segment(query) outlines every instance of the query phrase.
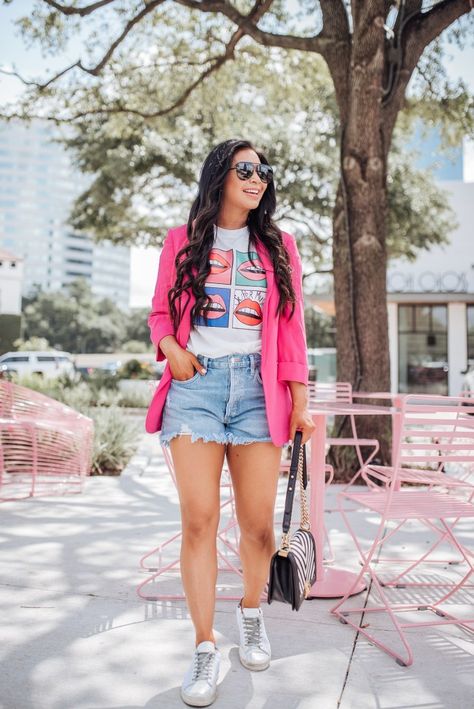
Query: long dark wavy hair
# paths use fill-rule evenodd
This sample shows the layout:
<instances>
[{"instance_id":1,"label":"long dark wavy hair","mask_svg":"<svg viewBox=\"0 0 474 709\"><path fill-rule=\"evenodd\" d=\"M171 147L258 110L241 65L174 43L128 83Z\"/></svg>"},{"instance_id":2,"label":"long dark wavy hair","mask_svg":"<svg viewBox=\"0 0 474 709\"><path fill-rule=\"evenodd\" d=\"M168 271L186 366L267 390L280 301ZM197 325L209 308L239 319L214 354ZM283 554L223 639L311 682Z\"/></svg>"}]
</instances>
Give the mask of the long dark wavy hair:
<instances>
[{"instance_id":1,"label":"long dark wavy hair","mask_svg":"<svg viewBox=\"0 0 474 709\"><path fill-rule=\"evenodd\" d=\"M210 298L205 294L204 285L210 272L209 256L214 240L214 229L219 213L224 184L235 153L242 149L253 149L262 163L269 164L265 155L254 147L249 141L237 139L229 139L215 146L207 156L202 166L199 180L198 193L190 209L187 225L188 243L176 254L176 280L168 295L170 313L176 332L182 315L180 296L186 291L189 300L191 291L197 299L191 311L191 323L200 315L207 318L207 308ZM249 230L249 249L259 243L264 245L273 264L275 278L280 297L276 313L281 313L288 302L292 305L290 318L294 314L295 304L295 295L291 280L289 256L283 243L281 231L272 219L276 206L275 188L272 180L267 186L257 208L249 211L247 222Z\"/></svg>"}]
</instances>

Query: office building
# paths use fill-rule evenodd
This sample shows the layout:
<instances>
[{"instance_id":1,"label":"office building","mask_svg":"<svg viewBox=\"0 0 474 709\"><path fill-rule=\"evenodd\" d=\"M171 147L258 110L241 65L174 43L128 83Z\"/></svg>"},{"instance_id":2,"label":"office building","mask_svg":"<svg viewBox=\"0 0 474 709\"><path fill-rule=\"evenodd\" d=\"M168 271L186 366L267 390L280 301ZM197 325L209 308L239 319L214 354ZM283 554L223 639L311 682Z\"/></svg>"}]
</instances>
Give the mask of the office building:
<instances>
[{"instance_id":1,"label":"office building","mask_svg":"<svg viewBox=\"0 0 474 709\"><path fill-rule=\"evenodd\" d=\"M89 235L75 232L68 223L68 217L73 201L87 187L87 179L72 165L70 155L61 144L54 141L59 130L47 122L37 120L28 124L17 121L0 125L0 248L9 250L24 259L23 295L29 294L36 285L47 291L61 290L78 277L84 278L97 296L112 298L122 309L128 309L130 290L130 248L106 243L95 244Z\"/></svg>"}]
</instances>

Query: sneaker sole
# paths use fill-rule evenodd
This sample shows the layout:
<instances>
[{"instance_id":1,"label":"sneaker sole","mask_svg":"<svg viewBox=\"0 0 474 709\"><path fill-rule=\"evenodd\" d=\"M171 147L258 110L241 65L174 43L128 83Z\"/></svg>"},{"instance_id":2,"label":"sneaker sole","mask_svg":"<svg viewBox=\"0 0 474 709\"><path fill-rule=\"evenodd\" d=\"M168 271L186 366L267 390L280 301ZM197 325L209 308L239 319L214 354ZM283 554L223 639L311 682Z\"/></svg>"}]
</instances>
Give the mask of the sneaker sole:
<instances>
[{"instance_id":1,"label":"sneaker sole","mask_svg":"<svg viewBox=\"0 0 474 709\"><path fill-rule=\"evenodd\" d=\"M188 699L184 697L182 692L179 693L183 702L190 706L208 706L214 702L217 696L217 690L211 699L207 700L197 699Z\"/></svg>"},{"instance_id":2,"label":"sneaker sole","mask_svg":"<svg viewBox=\"0 0 474 709\"><path fill-rule=\"evenodd\" d=\"M268 668L271 660L268 660L267 664L261 665L253 665L246 662L239 654L240 661L242 665L246 668L250 670L257 671L262 671Z\"/></svg>"}]
</instances>

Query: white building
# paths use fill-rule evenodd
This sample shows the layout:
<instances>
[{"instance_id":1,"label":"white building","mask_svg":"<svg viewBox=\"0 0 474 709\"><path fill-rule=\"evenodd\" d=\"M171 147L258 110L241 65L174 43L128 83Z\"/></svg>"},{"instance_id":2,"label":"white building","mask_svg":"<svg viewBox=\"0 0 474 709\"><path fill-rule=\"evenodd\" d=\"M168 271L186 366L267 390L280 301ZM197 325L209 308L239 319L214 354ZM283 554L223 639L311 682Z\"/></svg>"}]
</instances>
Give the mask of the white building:
<instances>
[{"instance_id":1,"label":"white building","mask_svg":"<svg viewBox=\"0 0 474 709\"><path fill-rule=\"evenodd\" d=\"M86 278L95 294L112 298L120 307L127 309L129 305L130 279L130 248L105 243L95 244L89 236L75 232L66 222L73 200L88 185L85 177L72 166L69 155L61 144L52 141L56 135L54 126L41 121L34 121L30 124L15 122L0 125L0 247L14 252L24 258L23 294L28 294L37 284L45 291L59 290L78 277Z\"/></svg>"},{"instance_id":2,"label":"white building","mask_svg":"<svg viewBox=\"0 0 474 709\"><path fill-rule=\"evenodd\" d=\"M445 246L432 247L429 251L421 252L414 263L399 260L390 264L387 281L392 390L403 392L425 392L457 395L461 389L463 374L469 362L474 366L474 183L450 180L438 182L439 187L446 191L451 206L455 212L459 226L450 236L450 243Z\"/></svg>"},{"instance_id":3,"label":"white building","mask_svg":"<svg viewBox=\"0 0 474 709\"><path fill-rule=\"evenodd\" d=\"M0 248L0 314L13 315L21 315L21 300L23 273L23 261L10 252Z\"/></svg>"},{"instance_id":4,"label":"white building","mask_svg":"<svg viewBox=\"0 0 474 709\"><path fill-rule=\"evenodd\" d=\"M468 367L474 367L474 182L450 179L437 181L439 188L445 190L459 225L449 236L449 244L433 247L428 251L421 251L413 263L401 259L390 262L387 275L387 298L392 392L411 393L432 393L458 395L462 387L463 375ZM332 295L321 293L306 298L314 307L331 316L335 313Z\"/></svg>"}]
</instances>

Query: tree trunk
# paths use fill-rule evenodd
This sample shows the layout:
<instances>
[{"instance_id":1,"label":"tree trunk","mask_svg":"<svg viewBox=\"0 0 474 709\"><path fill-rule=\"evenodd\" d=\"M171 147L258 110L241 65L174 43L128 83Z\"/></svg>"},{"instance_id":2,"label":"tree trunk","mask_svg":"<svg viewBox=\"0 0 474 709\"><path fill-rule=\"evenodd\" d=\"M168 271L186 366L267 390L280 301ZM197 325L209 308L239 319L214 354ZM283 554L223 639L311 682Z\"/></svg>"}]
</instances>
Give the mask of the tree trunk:
<instances>
[{"instance_id":1,"label":"tree trunk","mask_svg":"<svg viewBox=\"0 0 474 709\"><path fill-rule=\"evenodd\" d=\"M350 67L349 91L341 134L341 180L338 187L333 220L333 256L336 318L337 380L352 382L354 391L390 391L390 385L387 306L386 299L386 197L387 151L383 131L382 84L384 69L384 57L383 34L378 27L377 18L373 18L371 29L364 36L354 37ZM387 417L360 417L356 423L361 437L378 438L381 444L381 459L388 461ZM339 454L335 460L338 479L346 479L354 470L348 458ZM350 432L339 422L337 427L343 435L349 436Z\"/></svg>"}]
</instances>

